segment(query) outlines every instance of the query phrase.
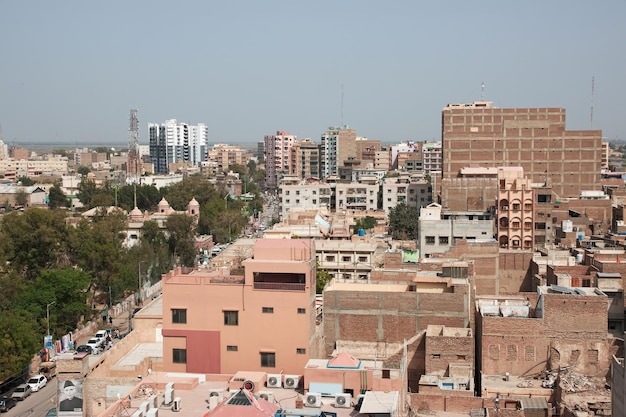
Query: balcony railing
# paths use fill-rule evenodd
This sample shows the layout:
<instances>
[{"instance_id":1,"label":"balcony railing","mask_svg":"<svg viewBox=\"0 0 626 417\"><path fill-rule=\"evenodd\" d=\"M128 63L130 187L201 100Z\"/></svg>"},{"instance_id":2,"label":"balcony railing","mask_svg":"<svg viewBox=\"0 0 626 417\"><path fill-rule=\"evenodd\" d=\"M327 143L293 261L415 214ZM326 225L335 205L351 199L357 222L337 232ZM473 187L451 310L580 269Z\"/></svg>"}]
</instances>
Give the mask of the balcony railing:
<instances>
[{"instance_id":1,"label":"balcony railing","mask_svg":"<svg viewBox=\"0 0 626 417\"><path fill-rule=\"evenodd\" d=\"M285 291L305 291L305 285L307 284L301 283L286 283L264 282L254 282L254 290L262 290Z\"/></svg>"}]
</instances>

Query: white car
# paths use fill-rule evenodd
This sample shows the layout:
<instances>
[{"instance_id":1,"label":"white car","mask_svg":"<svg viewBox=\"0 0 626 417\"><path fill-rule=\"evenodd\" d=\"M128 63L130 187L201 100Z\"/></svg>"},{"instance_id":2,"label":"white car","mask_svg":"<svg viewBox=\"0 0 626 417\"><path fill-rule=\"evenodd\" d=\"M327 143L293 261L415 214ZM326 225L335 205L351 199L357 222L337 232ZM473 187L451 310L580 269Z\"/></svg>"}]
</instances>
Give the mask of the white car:
<instances>
[{"instance_id":1,"label":"white car","mask_svg":"<svg viewBox=\"0 0 626 417\"><path fill-rule=\"evenodd\" d=\"M103 343L104 343L108 335L108 332L105 330L99 330L94 336L94 337L99 339Z\"/></svg>"},{"instance_id":2,"label":"white car","mask_svg":"<svg viewBox=\"0 0 626 417\"><path fill-rule=\"evenodd\" d=\"M88 346L92 348L92 353L96 353L95 352L100 350L102 346L102 341L99 339L95 337L93 337L85 344Z\"/></svg>"},{"instance_id":3,"label":"white car","mask_svg":"<svg viewBox=\"0 0 626 417\"><path fill-rule=\"evenodd\" d=\"M43 375L41 373L30 378L27 382L27 383L30 387L32 391L32 392L36 392L40 390L41 388L45 387L47 383L47 378Z\"/></svg>"}]
</instances>

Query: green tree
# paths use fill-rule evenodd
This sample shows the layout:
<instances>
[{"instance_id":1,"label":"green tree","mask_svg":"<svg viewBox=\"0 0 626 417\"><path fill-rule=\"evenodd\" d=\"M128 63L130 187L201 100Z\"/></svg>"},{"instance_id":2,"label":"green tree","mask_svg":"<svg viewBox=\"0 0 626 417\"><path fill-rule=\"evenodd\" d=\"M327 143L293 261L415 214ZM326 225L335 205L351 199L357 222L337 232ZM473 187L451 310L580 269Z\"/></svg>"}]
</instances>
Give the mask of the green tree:
<instances>
[{"instance_id":1,"label":"green tree","mask_svg":"<svg viewBox=\"0 0 626 417\"><path fill-rule=\"evenodd\" d=\"M67 199L58 183L56 183L49 189L49 201L48 203L49 207L53 209L61 207L67 207L70 205L68 199Z\"/></svg>"},{"instance_id":2,"label":"green tree","mask_svg":"<svg viewBox=\"0 0 626 417\"><path fill-rule=\"evenodd\" d=\"M416 240L418 233L419 217L417 209L409 207L405 203L401 203L390 209L389 217L390 231L394 240Z\"/></svg>"},{"instance_id":3,"label":"green tree","mask_svg":"<svg viewBox=\"0 0 626 417\"><path fill-rule=\"evenodd\" d=\"M166 224L166 228L168 233L168 244L169 250L173 263L186 266L193 266L195 262L196 251L195 246L193 219L185 214L173 214L168 217Z\"/></svg>"},{"instance_id":4,"label":"green tree","mask_svg":"<svg viewBox=\"0 0 626 417\"><path fill-rule=\"evenodd\" d=\"M205 204L213 198L218 198L216 189L206 178L198 174L184 178L180 183L170 185L164 189L164 196L173 209L180 211L185 210L192 198L195 198L201 206Z\"/></svg>"},{"instance_id":5,"label":"green tree","mask_svg":"<svg viewBox=\"0 0 626 417\"><path fill-rule=\"evenodd\" d=\"M332 281L332 277L328 271L323 269L319 269L319 263L317 263L316 276L316 293L318 294L322 294L324 289L328 282Z\"/></svg>"},{"instance_id":6,"label":"green tree","mask_svg":"<svg viewBox=\"0 0 626 417\"><path fill-rule=\"evenodd\" d=\"M16 179L16 183L21 185L24 186L31 186L35 185L36 182L28 177L26 176L21 176Z\"/></svg>"},{"instance_id":7,"label":"green tree","mask_svg":"<svg viewBox=\"0 0 626 417\"><path fill-rule=\"evenodd\" d=\"M356 218L354 227L355 233L360 229L369 230L373 228L377 225L377 221L374 217L370 216L365 216L367 217L357 219Z\"/></svg>"},{"instance_id":8,"label":"green tree","mask_svg":"<svg viewBox=\"0 0 626 417\"><path fill-rule=\"evenodd\" d=\"M28 278L34 279L41 270L72 265L71 254L67 244L69 231L65 223L65 214L61 211L30 208L22 213L12 212L2 218L0 233L1 250L12 268Z\"/></svg>"},{"instance_id":9,"label":"green tree","mask_svg":"<svg viewBox=\"0 0 626 417\"><path fill-rule=\"evenodd\" d=\"M20 188L16 194L15 197L15 205L25 207L28 203L28 195L23 188Z\"/></svg>"},{"instance_id":10,"label":"green tree","mask_svg":"<svg viewBox=\"0 0 626 417\"><path fill-rule=\"evenodd\" d=\"M98 191L96 186L95 181L89 179L85 177L83 177L77 188L78 193L77 197L82 204L89 207L92 198Z\"/></svg>"},{"instance_id":11,"label":"green tree","mask_svg":"<svg viewBox=\"0 0 626 417\"><path fill-rule=\"evenodd\" d=\"M85 166L79 166L75 171L83 177L86 177L91 171L91 169L89 167Z\"/></svg>"}]
</instances>

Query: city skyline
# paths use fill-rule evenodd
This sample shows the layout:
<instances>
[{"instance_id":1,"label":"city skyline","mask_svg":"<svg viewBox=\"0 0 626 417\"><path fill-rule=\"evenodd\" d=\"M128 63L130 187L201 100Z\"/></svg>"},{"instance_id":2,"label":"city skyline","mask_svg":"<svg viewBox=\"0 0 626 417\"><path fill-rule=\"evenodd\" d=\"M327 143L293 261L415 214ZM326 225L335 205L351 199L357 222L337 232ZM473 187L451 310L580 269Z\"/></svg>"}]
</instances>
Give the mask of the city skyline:
<instances>
[{"instance_id":1,"label":"city skyline","mask_svg":"<svg viewBox=\"0 0 626 417\"><path fill-rule=\"evenodd\" d=\"M0 46L5 64L0 79L0 124L5 142L38 143L124 144L128 139L128 110L139 109L140 143L148 144L148 124L170 119L207 124L209 143L252 144L279 130L317 141L329 126L349 125L360 136L392 143L407 140L441 140L441 109L448 103L467 103L484 98L498 107L565 107L568 129L601 129L608 140L626 139L621 98L626 94L626 60L620 52L626 32L620 20L626 10L626 2L596 4L582 1L526 2L520 5L487 0L478 4L456 1L444 4L401 1L390 4L350 1L339 3L324 1L306 5L283 1L216 4L193 1L176 3L138 1L131 4L116 2L99 5L70 1L59 4L40 2L3 4L0 16Z\"/></svg>"}]
</instances>

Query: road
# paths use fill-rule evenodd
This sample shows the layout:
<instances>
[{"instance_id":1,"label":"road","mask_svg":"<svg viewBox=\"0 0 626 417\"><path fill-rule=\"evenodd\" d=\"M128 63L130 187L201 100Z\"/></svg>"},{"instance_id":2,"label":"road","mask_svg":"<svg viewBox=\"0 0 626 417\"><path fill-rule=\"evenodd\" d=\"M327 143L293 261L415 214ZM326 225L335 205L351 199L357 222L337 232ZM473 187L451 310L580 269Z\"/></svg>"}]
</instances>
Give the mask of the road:
<instances>
[{"instance_id":1,"label":"road","mask_svg":"<svg viewBox=\"0 0 626 417\"><path fill-rule=\"evenodd\" d=\"M58 388L57 378L53 378L46 386L39 391L32 393L29 397L22 401L18 401L16 406L6 413L2 413L2 417L44 417L50 408L55 407L57 398L57 386Z\"/></svg>"}]
</instances>

